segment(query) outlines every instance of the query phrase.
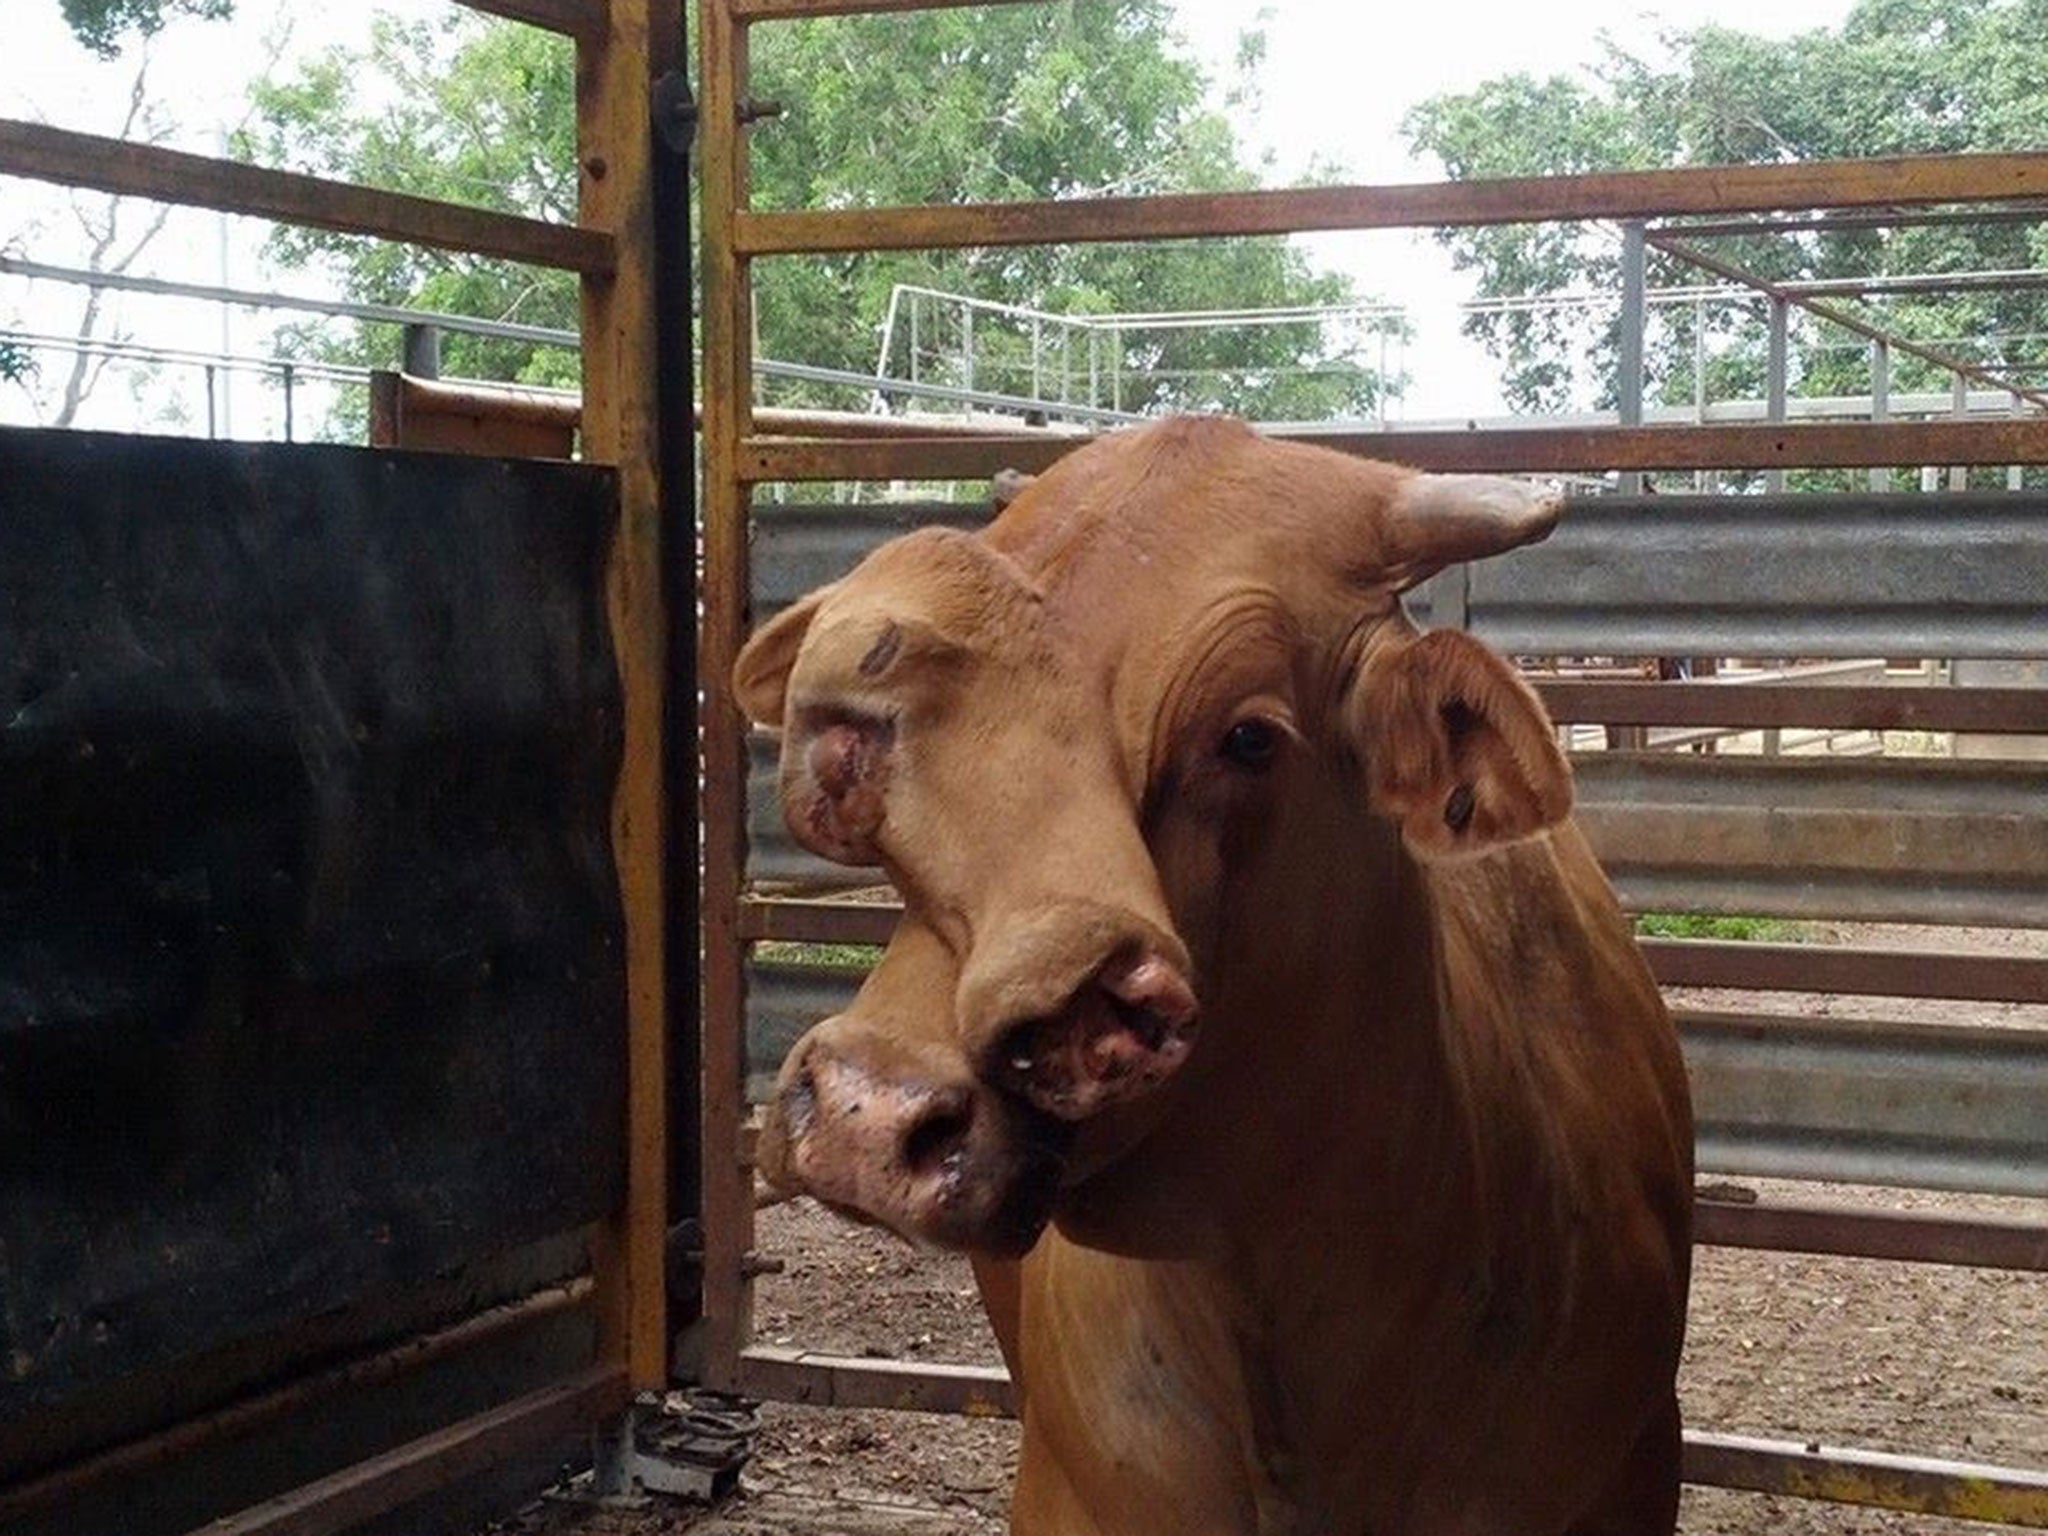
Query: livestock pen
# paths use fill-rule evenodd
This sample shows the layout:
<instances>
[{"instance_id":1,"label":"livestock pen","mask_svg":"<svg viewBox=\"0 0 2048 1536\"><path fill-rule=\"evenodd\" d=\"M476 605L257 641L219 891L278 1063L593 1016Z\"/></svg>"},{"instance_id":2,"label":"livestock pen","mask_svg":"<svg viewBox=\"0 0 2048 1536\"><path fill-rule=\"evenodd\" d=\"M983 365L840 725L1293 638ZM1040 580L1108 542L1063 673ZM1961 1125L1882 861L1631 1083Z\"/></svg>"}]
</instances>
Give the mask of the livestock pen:
<instances>
[{"instance_id":1,"label":"livestock pen","mask_svg":"<svg viewBox=\"0 0 2048 1536\"><path fill-rule=\"evenodd\" d=\"M846 974L756 953L763 942L870 944L888 936L892 908L792 855L728 684L747 627L896 530L985 517L983 505L801 501L805 485L969 481L1044 466L1074 441L1047 431L863 430L753 410L752 266L874 250L1549 221L1615 221L1635 296L1645 250L1708 241L1713 223L1785 212L2007 209L2048 198L2048 153L982 206L755 211L748 195L748 30L921 0L700 0L697 98L685 86L681 14L645 0L476 0L475 8L565 33L579 52L581 222L555 226L21 124L0 124L0 171L559 266L583 275L584 402L572 421L470 403L456 440L405 429L434 414L431 387L388 385L378 431L394 451L125 448L6 434L7 483L40 489L45 518L13 524L9 578L78 547L126 608L65 608L74 639L157 614L162 636L209 637L208 602L267 601L274 629L191 646L200 679L280 638L332 644L357 688L333 758L304 757L307 693L250 687L239 714L177 709L175 686L124 698L123 655L78 650L119 686L1 768L24 797L6 821L6 902L52 846L41 818L85 822L105 808L77 755L167 718L231 767L249 744L309 775L216 779L223 822L268 799L292 848L256 925L193 930L174 1010L0 1019L0 1127L31 1155L9 1162L6 1246L9 1319L53 1320L0 1388L0 1526L172 1530L224 1514L224 1532L339 1531L596 1426L614 1477L631 1445L632 1395L686 1381L792 1403L994 1413L1011 1402L999 1372L855 1358L752 1338L753 1282L777 1262L756 1245L749 1106L793 1022L831 1008ZM2048 466L2048 422L2033 391L1993 378L2018 413L1993 419L1643 426L1641 345L1626 346L1614 425L1505 431L1322 431L1334 447L1433 468L1621 477L1617 495L1579 500L1550 544L1435 579L1414 608L1520 655L1900 656L2000 663L2048 656L2048 501L2040 491L1652 497L1624 478L1662 470ZM1633 910L2048 928L2048 797L2038 763L1798 759L1614 751L1577 759L1583 819ZM1708 1172L2048 1196L2048 1032L1782 1018L1761 1007L1685 1018ZM1713 730L1868 729L2048 736L2048 689L1555 677L1538 686L1561 724ZM1687 1476L1701 1482L2048 1528L2048 1472L1763 1440L1717 1424L1689 1436ZM2048 959L2028 955L1656 939L1645 946L1666 986L2021 1003L2048 1002ZM2048 1273L2048 1225L2006 1219L1705 1199L1702 1242ZM325 1183L290 1176L322 1087L427 1044L432 1060L382 1083L402 1122L437 1134L373 1149ZM163 482L186 482L193 550L262 538L328 575L284 596L137 541ZM701 628L692 624L685 147L694 121L702 182ZM189 1199L199 1132L237 1114L270 1116L254 1196L232 1209ZM177 1177L149 1186L150 1156L88 1166L103 1202L68 1201L79 1171L55 1167L157 1091L183 1105L154 1148ZM451 900L512 828L541 848L489 925L460 931ZM184 814L143 753L121 814L142 830ZM400 569L418 585L380 646L353 622ZM133 1518L133 1492L181 1468L199 1485L151 1528ZM446 1098L447 1066L532 1050L464 1103ZM377 1121L330 1099L319 1155L345 1159ZM378 847L332 842L363 803L394 806ZM546 906L580 913L574 952L533 943ZM101 475L83 546L55 538L56 519ZM475 663L540 613L567 617L490 668ZM489 814L445 837L451 806L482 786ZM163 1029L161 1053L123 1062L137 1021ZM1776 326L1809 300L1756 283ZM389 912L352 930L335 893ZM213 893L168 882L157 894L208 910ZM458 461L404 448L434 442L487 455ZM80 1277L127 1284L122 1311ZM1874 367L1911 340L1870 335ZM575 430L584 465L548 463ZM27 1071L62 1044L65 1076ZM403 906L408 879L445 899Z\"/></svg>"},{"instance_id":2,"label":"livestock pen","mask_svg":"<svg viewBox=\"0 0 2048 1536\"><path fill-rule=\"evenodd\" d=\"M777 825L770 759L729 698L729 668L748 629L891 534L935 522L973 525L986 507L892 502L821 505L755 498L755 489L849 482L954 482L1043 467L1071 445L1039 434L980 440L831 441L765 430L751 419L752 268L759 262L858 252L1550 221L1612 220L1623 248L1621 406L1614 426L1449 432L1350 430L1301 434L1345 450L1435 469L1618 476L1625 494L1656 470L1761 470L1768 495L1742 499L1623 495L1576 502L1550 543L1436 578L1414 604L1422 622L1465 626L1512 654L2033 658L2048 644L2048 511L2037 494L1785 496L1787 469L2042 464L2048 441L2040 394L1755 277L1692 244L1735 216L1860 209L1905 221L1943 205L2011 205L2048 191L2048 156L2030 154L1620 173L1534 180L915 207L754 210L747 181L748 30L764 23L915 5L836 0L703 0L703 62L705 899L703 1372L708 1381L769 1399L987 1414L1012 1405L1001 1372L848 1357L749 1340L752 1283L776 1258L755 1250L748 1108L798 1027L843 1003L856 977L796 961L751 959L756 944L880 944L895 914L873 891L842 900L847 874L801 857ZM2038 764L1998 762L1814 761L1614 752L1579 756L1580 816L1631 910L2035 927L2048 920L2048 799ZM1793 1020L1744 1011L1683 1018L1708 1172L2048 1195L2043 1034ZM2048 732L2048 696L2029 688L1538 679L1539 690L1562 725ZM1652 247L1754 288L1772 316L1773 393L1762 425L1643 427L1642 263ZM2029 1525L2048 1523L2048 1476L2039 1470L1962 1465L1748 1437L1715 1427L1688 1434L1689 1480ZM2048 958L1667 939L1645 945L1664 985L2012 1002L2048 1001ZM1704 1199L1698 1213L1702 1243L2044 1271L2048 1228L2007 1220ZM1796 306L1869 341L1879 417L1891 352L1923 355L2010 398L2016 415L1989 420L1792 424L1785 419L1783 335Z\"/></svg>"}]
</instances>

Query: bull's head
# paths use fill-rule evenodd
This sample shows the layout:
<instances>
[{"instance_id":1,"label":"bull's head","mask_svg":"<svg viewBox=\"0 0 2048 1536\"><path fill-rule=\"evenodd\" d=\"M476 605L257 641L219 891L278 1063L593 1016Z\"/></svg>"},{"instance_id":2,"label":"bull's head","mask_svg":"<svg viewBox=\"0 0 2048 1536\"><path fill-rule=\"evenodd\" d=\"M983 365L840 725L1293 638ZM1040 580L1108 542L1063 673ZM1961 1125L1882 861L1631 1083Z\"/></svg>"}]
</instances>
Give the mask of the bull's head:
<instances>
[{"instance_id":1,"label":"bull's head","mask_svg":"<svg viewBox=\"0 0 2048 1536\"><path fill-rule=\"evenodd\" d=\"M1215 419L1170 422L1096 441L1029 485L982 534L930 529L897 540L762 627L738 660L736 698L754 720L782 728L782 808L798 840L828 859L884 868L906 899L906 918L851 1009L813 1028L788 1056L761 1147L770 1180L950 1247L1022 1252L1072 1193L1101 1178L1170 1119L1218 1018L1247 925L1289 921L1284 912L1245 910L1270 898L1287 819L1307 813L1350 818L1411 858L1453 857L1527 835L1566 814L1570 781L1541 708L1505 664L1461 633L1415 634L1397 595L1439 569L1543 537L1558 503L1503 479L1430 476L1263 437Z\"/></svg>"}]
</instances>

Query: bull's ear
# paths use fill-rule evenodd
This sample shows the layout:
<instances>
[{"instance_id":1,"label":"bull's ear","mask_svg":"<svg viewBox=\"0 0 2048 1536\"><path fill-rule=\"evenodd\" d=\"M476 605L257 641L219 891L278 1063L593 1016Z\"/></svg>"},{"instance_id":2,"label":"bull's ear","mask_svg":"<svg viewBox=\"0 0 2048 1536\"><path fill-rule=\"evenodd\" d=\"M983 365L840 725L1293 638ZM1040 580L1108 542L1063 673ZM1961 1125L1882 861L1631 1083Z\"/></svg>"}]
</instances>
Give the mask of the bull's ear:
<instances>
[{"instance_id":1,"label":"bull's ear","mask_svg":"<svg viewBox=\"0 0 2048 1536\"><path fill-rule=\"evenodd\" d=\"M1426 859L1478 852L1537 832L1566 818L1573 800L1570 771L1541 702L1507 663L1463 631L1439 630L1415 638L1388 639L1366 659L1346 704L1347 726L1364 762L1370 804L1399 824L1411 852Z\"/></svg>"},{"instance_id":2,"label":"bull's ear","mask_svg":"<svg viewBox=\"0 0 2048 1536\"><path fill-rule=\"evenodd\" d=\"M804 638L820 606L832 589L829 585L808 594L756 630L741 651L735 663L733 676L734 698L746 715L756 723L777 728L783 723L788 682Z\"/></svg>"}]
</instances>

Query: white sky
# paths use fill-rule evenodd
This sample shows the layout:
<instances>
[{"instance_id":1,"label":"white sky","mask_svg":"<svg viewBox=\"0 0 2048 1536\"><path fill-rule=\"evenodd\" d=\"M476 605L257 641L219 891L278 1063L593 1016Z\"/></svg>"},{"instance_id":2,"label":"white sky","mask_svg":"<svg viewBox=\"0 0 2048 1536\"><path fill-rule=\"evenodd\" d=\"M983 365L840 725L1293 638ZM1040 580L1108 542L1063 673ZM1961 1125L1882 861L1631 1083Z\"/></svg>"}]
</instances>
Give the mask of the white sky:
<instances>
[{"instance_id":1,"label":"white sky","mask_svg":"<svg viewBox=\"0 0 2048 1536\"><path fill-rule=\"evenodd\" d=\"M1565 0L1383 6L1352 0L1178 0L1183 35L1220 84L1231 76L1239 32L1263 24L1268 38L1259 111L1236 123L1249 151L1272 153L1275 180L1294 180L1315 160L1340 164L1349 179L1372 182L1434 179L1437 168L1410 160L1399 132L1401 116L1417 101L1509 71L1568 72L1592 60L1602 31L1647 51L1659 30L1714 22L1776 37L1839 22L1850 0L1663 0L1652 9L1630 0ZM312 5L305 0L242 0L234 24L175 23L156 41L150 99L176 127L168 143L212 153L242 110L244 83L260 68L280 17L290 21L285 63L327 44L365 38L369 4ZM1352 271L1363 291L1408 305L1418 334L1406 357L1413 384L1400 412L1412 420L1497 410L1490 360L1458 337L1456 306L1471 290L1427 235L1373 233L1309 237L1315 261ZM134 60L98 65L70 38L52 0L6 0L10 28L0 59L0 115L38 117L69 127L106 132L119 126ZM307 292L311 273L262 273L255 260L263 228L240 220L224 243L217 217L187 212L176 217L136 269L188 281L220 282L225 244L228 281ZM32 184L0 178L0 248L56 263L79 259L78 231L61 196ZM223 332L218 309L130 297L122 307L127 326L146 340L187 347L217 347ZM0 322L62 332L76 312L75 293L0 276ZM138 408L128 391L110 383L84 424L129 425ZM242 351L258 347L267 324L245 313L232 320L231 339ZM382 8L410 16L446 15L446 0L386 0ZM0 420L26 419L19 390L0 389Z\"/></svg>"}]
</instances>

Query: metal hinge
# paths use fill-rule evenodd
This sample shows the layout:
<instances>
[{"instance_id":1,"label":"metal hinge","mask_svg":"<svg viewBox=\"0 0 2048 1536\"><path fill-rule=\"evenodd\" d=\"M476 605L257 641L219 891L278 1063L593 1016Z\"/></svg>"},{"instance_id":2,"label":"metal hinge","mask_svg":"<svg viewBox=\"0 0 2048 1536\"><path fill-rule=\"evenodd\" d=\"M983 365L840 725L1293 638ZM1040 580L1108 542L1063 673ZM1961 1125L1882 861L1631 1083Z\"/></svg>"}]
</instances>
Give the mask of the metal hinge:
<instances>
[{"instance_id":1,"label":"metal hinge","mask_svg":"<svg viewBox=\"0 0 2048 1536\"><path fill-rule=\"evenodd\" d=\"M655 80L653 92L653 114L655 131L660 142L675 155L687 156L692 149L699 121L699 110L686 75L681 70L670 70Z\"/></svg>"},{"instance_id":2,"label":"metal hinge","mask_svg":"<svg viewBox=\"0 0 2048 1536\"><path fill-rule=\"evenodd\" d=\"M750 1452L759 1423L754 1407L743 1400L695 1388L641 1394L624 1414L595 1432L592 1471L552 1497L570 1502L636 1507L651 1493L712 1504L733 1491Z\"/></svg>"}]
</instances>

